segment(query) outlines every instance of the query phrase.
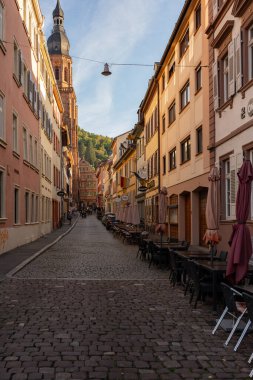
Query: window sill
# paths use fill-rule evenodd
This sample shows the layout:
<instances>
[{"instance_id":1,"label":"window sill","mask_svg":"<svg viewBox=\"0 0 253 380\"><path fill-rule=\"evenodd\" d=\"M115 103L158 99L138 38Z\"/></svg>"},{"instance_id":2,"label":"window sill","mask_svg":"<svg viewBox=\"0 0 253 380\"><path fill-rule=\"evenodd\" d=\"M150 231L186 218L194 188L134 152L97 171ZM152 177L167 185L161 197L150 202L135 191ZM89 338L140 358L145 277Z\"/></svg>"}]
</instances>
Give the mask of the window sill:
<instances>
[{"instance_id":1,"label":"window sill","mask_svg":"<svg viewBox=\"0 0 253 380\"><path fill-rule=\"evenodd\" d=\"M230 107L231 110L233 107L233 97L230 97L225 103L216 110L219 114L220 119L222 115L222 113L226 108Z\"/></svg>"},{"instance_id":2,"label":"window sill","mask_svg":"<svg viewBox=\"0 0 253 380\"><path fill-rule=\"evenodd\" d=\"M241 87L239 91L240 91L242 95L242 99L246 98L245 97L245 92L253 86L253 79L251 79L251 80L247 82L244 86Z\"/></svg>"},{"instance_id":3,"label":"window sill","mask_svg":"<svg viewBox=\"0 0 253 380\"><path fill-rule=\"evenodd\" d=\"M13 78L19 88L21 87L21 84L19 80L16 76L14 72L13 74Z\"/></svg>"},{"instance_id":4,"label":"window sill","mask_svg":"<svg viewBox=\"0 0 253 380\"><path fill-rule=\"evenodd\" d=\"M6 223L8 219L4 217L3 217L1 218L0 219L0 224L5 224Z\"/></svg>"},{"instance_id":5,"label":"window sill","mask_svg":"<svg viewBox=\"0 0 253 380\"><path fill-rule=\"evenodd\" d=\"M174 120L170 123L168 125L168 129L170 127L175 123L176 119Z\"/></svg>"},{"instance_id":6,"label":"window sill","mask_svg":"<svg viewBox=\"0 0 253 380\"><path fill-rule=\"evenodd\" d=\"M197 90L196 91L194 95L196 96L202 89L202 86Z\"/></svg>"},{"instance_id":7,"label":"window sill","mask_svg":"<svg viewBox=\"0 0 253 380\"><path fill-rule=\"evenodd\" d=\"M180 114L189 106L190 102L190 101L179 111L179 115Z\"/></svg>"},{"instance_id":8,"label":"window sill","mask_svg":"<svg viewBox=\"0 0 253 380\"><path fill-rule=\"evenodd\" d=\"M22 225L19 223L13 223L13 227L20 227Z\"/></svg>"},{"instance_id":9,"label":"window sill","mask_svg":"<svg viewBox=\"0 0 253 380\"><path fill-rule=\"evenodd\" d=\"M15 151L12 152L14 157L18 159L20 159L20 154Z\"/></svg>"},{"instance_id":10,"label":"window sill","mask_svg":"<svg viewBox=\"0 0 253 380\"><path fill-rule=\"evenodd\" d=\"M203 151L197 153L196 152L195 157L198 157L203 154Z\"/></svg>"},{"instance_id":11,"label":"window sill","mask_svg":"<svg viewBox=\"0 0 253 380\"><path fill-rule=\"evenodd\" d=\"M23 163L28 167L30 167L30 163L25 159L23 159Z\"/></svg>"},{"instance_id":12,"label":"window sill","mask_svg":"<svg viewBox=\"0 0 253 380\"><path fill-rule=\"evenodd\" d=\"M7 50L5 46L4 45L3 41L1 39L0 41L0 48L5 56L7 51Z\"/></svg>"},{"instance_id":13,"label":"window sill","mask_svg":"<svg viewBox=\"0 0 253 380\"><path fill-rule=\"evenodd\" d=\"M0 147L4 148L5 150L7 146L7 143L5 141L0 138Z\"/></svg>"},{"instance_id":14,"label":"window sill","mask_svg":"<svg viewBox=\"0 0 253 380\"><path fill-rule=\"evenodd\" d=\"M174 168L170 168L168 172L170 173L176 170L176 167L172 167Z\"/></svg>"},{"instance_id":15,"label":"window sill","mask_svg":"<svg viewBox=\"0 0 253 380\"><path fill-rule=\"evenodd\" d=\"M201 24L195 29L194 34L194 36L197 34L200 29L201 25Z\"/></svg>"},{"instance_id":16,"label":"window sill","mask_svg":"<svg viewBox=\"0 0 253 380\"><path fill-rule=\"evenodd\" d=\"M186 49L182 55L181 55L179 60L178 63L180 64L181 61L189 49L189 43Z\"/></svg>"},{"instance_id":17,"label":"window sill","mask_svg":"<svg viewBox=\"0 0 253 380\"><path fill-rule=\"evenodd\" d=\"M190 162L192 160L190 159L186 160L185 161L180 163L181 166L186 164Z\"/></svg>"}]
</instances>

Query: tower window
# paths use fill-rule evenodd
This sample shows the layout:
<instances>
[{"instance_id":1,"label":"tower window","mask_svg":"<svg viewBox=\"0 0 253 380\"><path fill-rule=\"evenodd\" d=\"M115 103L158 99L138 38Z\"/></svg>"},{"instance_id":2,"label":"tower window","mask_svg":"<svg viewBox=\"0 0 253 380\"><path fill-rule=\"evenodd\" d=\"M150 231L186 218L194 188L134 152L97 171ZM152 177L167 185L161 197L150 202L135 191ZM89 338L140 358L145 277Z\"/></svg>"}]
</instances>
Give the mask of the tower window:
<instances>
[{"instance_id":1,"label":"tower window","mask_svg":"<svg viewBox=\"0 0 253 380\"><path fill-rule=\"evenodd\" d=\"M68 70L66 67L64 70L64 79L67 83L68 81Z\"/></svg>"}]
</instances>

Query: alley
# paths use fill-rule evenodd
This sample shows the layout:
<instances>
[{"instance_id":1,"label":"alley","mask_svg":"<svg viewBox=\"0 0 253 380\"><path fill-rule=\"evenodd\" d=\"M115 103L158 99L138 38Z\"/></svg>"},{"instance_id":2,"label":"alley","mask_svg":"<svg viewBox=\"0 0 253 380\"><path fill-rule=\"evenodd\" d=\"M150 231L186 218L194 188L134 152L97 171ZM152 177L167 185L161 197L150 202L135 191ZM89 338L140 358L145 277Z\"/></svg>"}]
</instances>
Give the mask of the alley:
<instances>
[{"instance_id":1,"label":"alley","mask_svg":"<svg viewBox=\"0 0 253 380\"><path fill-rule=\"evenodd\" d=\"M197 310L193 310L180 287L171 288L167 271L153 267L149 269L147 263L136 258L137 246L124 244L113 236L93 215L85 219L79 219L72 231L50 249L42 254L10 278L0 282L0 380L73 379L142 380L217 379L247 379L250 367L246 362L251 352L252 337L247 337L237 353L233 353L233 343L226 350L223 345L226 334L220 330L214 337L210 334L215 318L210 306L199 303Z\"/></svg>"}]
</instances>

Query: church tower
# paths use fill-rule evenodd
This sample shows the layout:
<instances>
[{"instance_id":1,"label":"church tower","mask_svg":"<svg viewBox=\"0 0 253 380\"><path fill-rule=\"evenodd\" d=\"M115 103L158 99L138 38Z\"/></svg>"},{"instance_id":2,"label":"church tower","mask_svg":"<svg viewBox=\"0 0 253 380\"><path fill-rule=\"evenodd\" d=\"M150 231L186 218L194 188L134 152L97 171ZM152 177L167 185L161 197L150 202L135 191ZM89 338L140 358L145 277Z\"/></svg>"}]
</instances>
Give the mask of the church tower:
<instances>
[{"instance_id":1,"label":"church tower","mask_svg":"<svg viewBox=\"0 0 253 380\"><path fill-rule=\"evenodd\" d=\"M79 204L78 187L78 172L79 174L78 165L78 111L75 92L73 87L72 76L72 60L69 54L70 44L64 28L64 13L59 0L57 0L56 6L53 12L53 18L54 24L52 33L48 39L47 42L48 49L55 75L57 83L61 96L64 108L63 119L63 125L68 128L70 143L68 147L72 155L70 175L70 198L72 197L73 206Z\"/></svg>"}]
</instances>

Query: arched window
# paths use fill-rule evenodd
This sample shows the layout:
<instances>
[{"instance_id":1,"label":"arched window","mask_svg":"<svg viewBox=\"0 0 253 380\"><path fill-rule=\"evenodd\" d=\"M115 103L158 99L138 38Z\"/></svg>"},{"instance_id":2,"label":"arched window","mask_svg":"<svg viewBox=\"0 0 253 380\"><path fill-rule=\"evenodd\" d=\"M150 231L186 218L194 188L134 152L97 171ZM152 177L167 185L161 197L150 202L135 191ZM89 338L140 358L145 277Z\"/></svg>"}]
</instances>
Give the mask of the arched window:
<instances>
[{"instance_id":1,"label":"arched window","mask_svg":"<svg viewBox=\"0 0 253 380\"><path fill-rule=\"evenodd\" d=\"M64 81L68 82L68 70L65 66L64 73Z\"/></svg>"},{"instance_id":2,"label":"arched window","mask_svg":"<svg viewBox=\"0 0 253 380\"><path fill-rule=\"evenodd\" d=\"M57 80L61 79L59 77L59 67L56 67L55 70L55 76L56 80Z\"/></svg>"}]
</instances>

